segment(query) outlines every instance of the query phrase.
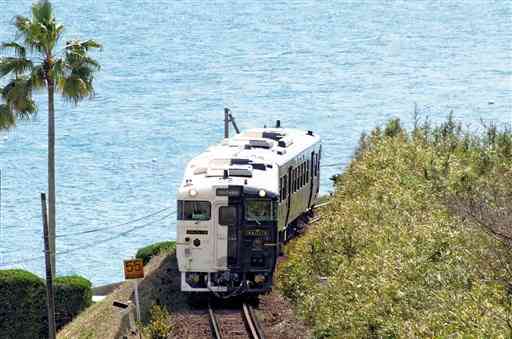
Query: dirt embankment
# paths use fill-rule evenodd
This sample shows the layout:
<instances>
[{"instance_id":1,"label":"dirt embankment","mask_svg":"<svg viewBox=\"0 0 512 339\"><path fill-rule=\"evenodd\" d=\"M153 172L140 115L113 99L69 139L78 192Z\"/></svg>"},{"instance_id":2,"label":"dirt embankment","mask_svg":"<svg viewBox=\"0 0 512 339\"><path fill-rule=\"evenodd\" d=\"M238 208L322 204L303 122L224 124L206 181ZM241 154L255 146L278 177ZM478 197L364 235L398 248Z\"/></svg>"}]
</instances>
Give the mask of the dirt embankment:
<instances>
[{"instance_id":1,"label":"dirt embankment","mask_svg":"<svg viewBox=\"0 0 512 339\"><path fill-rule=\"evenodd\" d=\"M169 312L173 329L170 338L193 338L208 337L208 333L204 333L204 323L207 319L203 312L206 305L202 306L195 303L191 306L186 297L180 291L180 279L175 256L173 252L154 257L145 267L146 277L139 283L139 291L141 303L141 317L144 324L150 320L150 310L152 305L158 304L164 307ZM87 339L99 338L103 339L132 338L139 338L130 331L128 314L121 314L120 310L112 306L114 300L126 303L133 302L133 283L127 282L120 285L115 291L102 301L89 308L59 332L58 339L70 338ZM269 294L259 297L257 315L268 338L310 338L309 330L295 316L290 305L277 290Z\"/></svg>"}]
</instances>

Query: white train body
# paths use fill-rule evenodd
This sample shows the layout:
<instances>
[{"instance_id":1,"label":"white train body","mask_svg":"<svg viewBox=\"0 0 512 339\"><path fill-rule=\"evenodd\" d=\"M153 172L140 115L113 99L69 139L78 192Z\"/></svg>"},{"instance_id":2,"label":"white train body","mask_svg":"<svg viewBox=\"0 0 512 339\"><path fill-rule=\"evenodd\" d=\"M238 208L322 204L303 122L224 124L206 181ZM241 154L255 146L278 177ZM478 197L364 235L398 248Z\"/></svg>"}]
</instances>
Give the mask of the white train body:
<instances>
[{"instance_id":1,"label":"white train body","mask_svg":"<svg viewBox=\"0 0 512 339\"><path fill-rule=\"evenodd\" d=\"M317 198L319 187L319 170L321 143L319 136L309 131L284 128L250 129L209 148L188 163L183 181L178 190L177 255L181 279L181 290L187 292L215 292L229 294L252 292L259 293L271 289L273 274L281 243L292 236L296 219L309 210Z\"/></svg>"}]
</instances>

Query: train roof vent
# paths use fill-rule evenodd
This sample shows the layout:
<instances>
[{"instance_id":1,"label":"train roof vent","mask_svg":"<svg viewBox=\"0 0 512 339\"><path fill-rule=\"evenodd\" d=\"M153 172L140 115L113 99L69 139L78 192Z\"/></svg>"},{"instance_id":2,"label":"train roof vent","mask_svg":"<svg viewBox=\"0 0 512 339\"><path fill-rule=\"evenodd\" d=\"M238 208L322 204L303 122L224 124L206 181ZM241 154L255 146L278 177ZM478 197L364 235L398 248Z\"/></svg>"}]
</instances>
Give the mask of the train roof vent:
<instances>
[{"instance_id":1,"label":"train roof vent","mask_svg":"<svg viewBox=\"0 0 512 339\"><path fill-rule=\"evenodd\" d=\"M250 140L249 142L249 146L252 148L259 148L270 149L272 146L273 145L269 142L265 140Z\"/></svg>"},{"instance_id":2,"label":"train roof vent","mask_svg":"<svg viewBox=\"0 0 512 339\"><path fill-rule=\"evenodd\" d=\"M284 137L278 142L278 146L286 148L291 146L293 144L293 140L292 139L288 137Z\"/></svg>"},{"instance_id":3,"label":"train roof vent","mask_svg":"<svg viewBox=\"0 0 512 339\"><path fill-rule=\"evenodd\" d=\"M229 176L236 177L252 177L252 171L248 168L230 168L229 171Z\"/></svg>"},{"instance_id":4,"label":"train roof vent","mask_svg":"<svg viewBox=\"0 0 512 339\"><path fill-rule=\"evenodd\" d=\"M232 160L231 158L231 165L246 165L250 163L252 161L248 159L233 158Z\"/></svg>"},{"instance_id":5,"label":"train roof vent","mask_svg":"<svg viewBox=\"0 0 512 339\"><path fill-rule=\"evenodd\" d=\"M265 171L267 167L264 163L251 163L252 168L257 170L261 170Z\"/></svg>"},{"instance_id":6,"label":"train roof vent","mask_svg":"<svg viewBox=\"0 0 512 339\"><path fill-rule=\"evenodd\" d=\"M263 138L269 139L277 141L281 140L284 136L284 134L277 132L263 132L262 135Z\"/></svg>"},{"instance_id":7,"label":"train roof vent","mask_svg":"<svg viewBox=\"0 0 512 339\"><path fill-rule=\"evenodd\" d=\"M194 168L193 174L196 175L203 174L207 173L207 168L203 167L199 167L195 169Z\"/></svg>"}]
</instances>

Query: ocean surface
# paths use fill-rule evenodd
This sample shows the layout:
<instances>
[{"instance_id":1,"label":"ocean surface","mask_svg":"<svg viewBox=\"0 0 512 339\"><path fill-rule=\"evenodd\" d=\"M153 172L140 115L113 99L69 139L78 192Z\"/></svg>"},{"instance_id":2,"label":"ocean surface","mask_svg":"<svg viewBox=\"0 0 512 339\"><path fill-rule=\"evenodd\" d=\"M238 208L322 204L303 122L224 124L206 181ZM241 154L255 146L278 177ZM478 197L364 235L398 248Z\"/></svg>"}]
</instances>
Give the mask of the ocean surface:
<instances>
[{"instance_id":1,"label":"ocean surface","mask_svg":"<svg viewBox=\"0 0 512 339\"><path fill-rule=\"evenodd\" d=\"M56 100L57 120L57 220L58 274L84 274L96 285L122 280L122 259L131 257L143 245L175 238L175 192L187 161L223 136L223 107L231 108L241 128L270 126L279 118L284 125L314 130L322 136L325 149L322 172L322 192L331 190L329 177L340 172L350 159L361 132L367 131L393 117L399 117L407 127L411 125L415 103L420 114L434 122L445 119L450 111L471 129L478 129L482 119L502 124L512 122L512 1L383 1L377 0L355 1L278 0L238 1L83 0L79 1L54 0L56 16L66 27L64 40L75 38L95 38L104 45L103 51L94 54L103 67L96 79L96 97L75 106L60 99ZM17 267L43 274L42 232L39 193L46 190L47 124L45 95L38 95L40 113L30 121L20 121L16 129L0 133L1 206L0 227L0 269ZM0 41L10 40L14 35L12 20L15 15L30 15L31 0L0 0Z\"/></svg>"}]
</instances>

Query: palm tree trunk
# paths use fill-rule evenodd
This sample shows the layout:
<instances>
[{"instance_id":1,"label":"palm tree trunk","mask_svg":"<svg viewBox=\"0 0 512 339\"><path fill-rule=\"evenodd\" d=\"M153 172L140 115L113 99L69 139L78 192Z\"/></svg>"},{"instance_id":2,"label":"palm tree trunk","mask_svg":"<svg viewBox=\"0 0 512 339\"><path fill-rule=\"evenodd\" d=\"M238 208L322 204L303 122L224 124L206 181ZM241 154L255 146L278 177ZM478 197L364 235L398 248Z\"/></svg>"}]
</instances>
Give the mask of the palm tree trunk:
<instances>
[{"instance_id":1,"label":"palm tree trunk","mask_svg":"<svg viewBox=\"0 0 512 339\"><path fill-rule=\"evenodd\" d=\"M48 213L49 241L51 256L51 264L52 274L55 278L56 268L56 250L55 241L56 219L56 210L55 206L56 204L55 181L55 122L54 99L54 84L53 79L49 78L47 79L48 91Z\"/></svg>"}]
</instances>

